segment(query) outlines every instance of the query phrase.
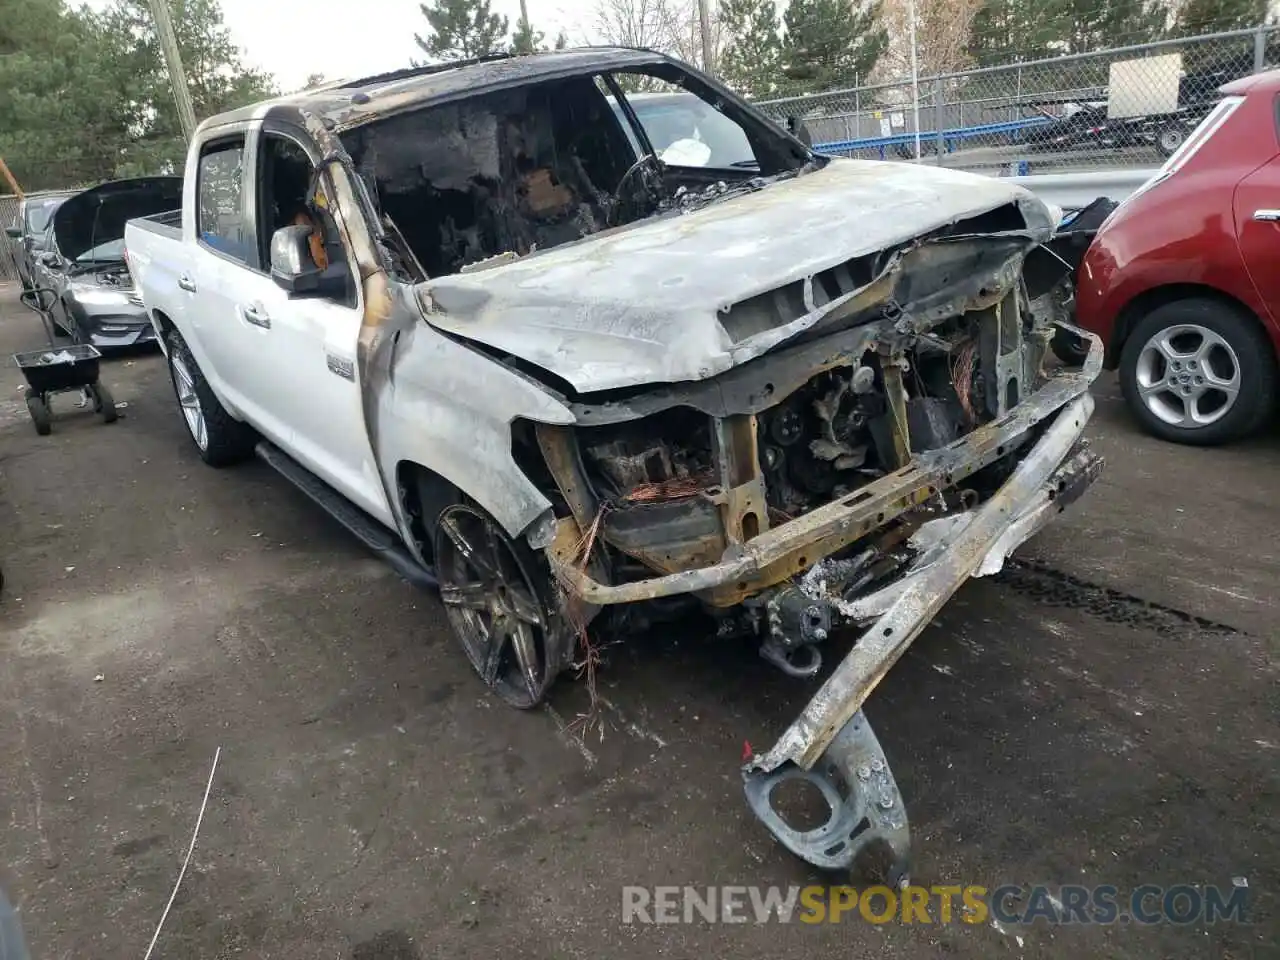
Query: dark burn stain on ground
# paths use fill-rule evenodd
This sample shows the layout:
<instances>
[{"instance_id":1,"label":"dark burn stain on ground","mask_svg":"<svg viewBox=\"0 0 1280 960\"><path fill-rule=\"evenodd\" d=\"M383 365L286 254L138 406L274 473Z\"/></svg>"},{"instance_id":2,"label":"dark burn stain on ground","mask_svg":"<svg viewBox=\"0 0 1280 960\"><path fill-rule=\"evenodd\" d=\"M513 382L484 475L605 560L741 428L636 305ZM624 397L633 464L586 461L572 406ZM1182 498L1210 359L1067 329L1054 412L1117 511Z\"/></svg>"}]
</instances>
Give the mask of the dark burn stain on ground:
<instances>
[{"instance_id":1,"label":"dark burn stain on ground","mask_svg":"<svg viewBox=\"0 0 1280 960\"><path fill-rule=\"evenodd\" d=\"M163 843L166 838L162 835L156 834L150 836L123 841L113 846L112 854L127 858L138 855Z\"/></svg>"},{"instance_id":2,"label":"dark burn stain on ground","mask_svg":"<svg viewBox=\"0 0 1280 960\"><path fill-rule=\"evenodd\" d=\"M403 930L392 930L383 932L370 939L355 945L352 949L351 960L420 960L421 954L408 935Z\"/></svg>"}]
</instances>

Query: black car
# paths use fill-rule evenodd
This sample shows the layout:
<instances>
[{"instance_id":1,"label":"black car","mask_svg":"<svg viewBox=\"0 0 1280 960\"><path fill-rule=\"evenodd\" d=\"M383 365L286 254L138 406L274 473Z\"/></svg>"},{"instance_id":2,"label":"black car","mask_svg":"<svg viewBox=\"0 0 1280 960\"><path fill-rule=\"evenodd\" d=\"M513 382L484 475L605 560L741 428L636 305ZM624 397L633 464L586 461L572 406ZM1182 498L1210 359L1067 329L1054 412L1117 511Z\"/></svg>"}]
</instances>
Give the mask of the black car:
<instances>
[{"instance_id":1,"label":"black car","mask_svg":"<svg viewBox=\"0 0 1280 960\"><path fill-rule=\"evenodd\" d=\"M126 346L153 340L154 332L140 297L136 294L125 257L124 226L128 220L174 210L181 206L182 184L181 177L151 177L109 182L67 198L56 210L43 241L44 249L36 258L33 279L55 323L76 341L102 347Z\"/></svg>"}]
</instances>

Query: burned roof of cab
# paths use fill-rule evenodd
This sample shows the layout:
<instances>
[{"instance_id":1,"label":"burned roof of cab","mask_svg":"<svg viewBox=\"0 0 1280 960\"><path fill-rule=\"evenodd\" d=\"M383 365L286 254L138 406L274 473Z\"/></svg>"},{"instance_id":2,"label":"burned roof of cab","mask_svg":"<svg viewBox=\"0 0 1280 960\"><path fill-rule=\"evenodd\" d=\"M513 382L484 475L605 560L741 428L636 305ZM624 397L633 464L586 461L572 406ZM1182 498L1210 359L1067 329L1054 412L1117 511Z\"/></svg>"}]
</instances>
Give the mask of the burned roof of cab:
<instances>
[{"instance_id":1,"label":"burned roof of cab","mask_svg":"<svg viewBox=\"0 0 1280 960\"><path fill-rule=\"evenodd\" d=\"M483 58L415 67L359 79L343 81L240 108L206 120L201 128L221 126L299 109L316 113L335 129L349 129L407 108L520 85L605 70L676 62L655 51L618 47L589 47L527 55L500 54Z\"/></svg>"}]
</instances>

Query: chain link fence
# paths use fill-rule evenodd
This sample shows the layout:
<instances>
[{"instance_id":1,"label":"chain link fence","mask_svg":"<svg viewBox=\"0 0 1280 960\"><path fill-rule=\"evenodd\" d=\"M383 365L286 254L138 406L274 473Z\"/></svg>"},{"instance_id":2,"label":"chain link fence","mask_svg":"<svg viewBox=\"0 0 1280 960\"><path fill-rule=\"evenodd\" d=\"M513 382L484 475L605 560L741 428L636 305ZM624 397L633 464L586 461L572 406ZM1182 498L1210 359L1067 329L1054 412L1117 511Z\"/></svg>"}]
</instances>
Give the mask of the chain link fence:
<instances>
[{"instance_id":1,"label":"chain link fence","mask_svg":"<svg viewBox=\"0 0 1280 960\"><path fill-rule=\"evenodd\" d=\"M1158 166L1177 147L1216 102L1220 85L1280 63L1280 27L1271 26L974 70L958 73L756 103L763 112L783 124L789 116L802 119L818 151L847 156L887 159L913 159L987 173L1057 173L1101 168Z\"/></svg>"}]
</instances>

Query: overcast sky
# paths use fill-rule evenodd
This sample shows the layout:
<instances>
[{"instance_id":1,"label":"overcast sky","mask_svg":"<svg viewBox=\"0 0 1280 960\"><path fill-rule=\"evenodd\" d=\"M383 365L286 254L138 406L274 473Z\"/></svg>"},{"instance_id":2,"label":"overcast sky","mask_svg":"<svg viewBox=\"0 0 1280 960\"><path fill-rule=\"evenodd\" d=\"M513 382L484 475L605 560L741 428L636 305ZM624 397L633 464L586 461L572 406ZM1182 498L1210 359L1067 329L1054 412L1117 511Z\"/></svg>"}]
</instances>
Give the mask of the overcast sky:
<instances>
[{"instance_id":1,"label":"overcast sky","mask_svg":"<svg viewBox=\"0 0 1280 960\"><path fill-rule=\"evenodd\" d=\"M425 32L426 23L419 10L419 0L221 0L225 22L248 63L274 73L282 90L298 89L310 73L320 73L330 80L375 74L407 66L411 57L421 54L413 39L415 32ZM527 0L530 19L535 29L543 31L550 42L562 28L574 43L589 43L592 0ZM492 0L493 11L508 17L513 27L519 14L519 0ZM108 0L89 0L90 6L105 6Z\"/></svg>"}]
</instances>

